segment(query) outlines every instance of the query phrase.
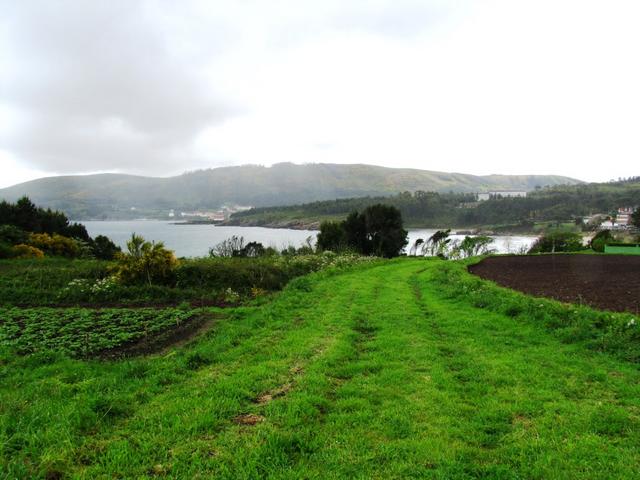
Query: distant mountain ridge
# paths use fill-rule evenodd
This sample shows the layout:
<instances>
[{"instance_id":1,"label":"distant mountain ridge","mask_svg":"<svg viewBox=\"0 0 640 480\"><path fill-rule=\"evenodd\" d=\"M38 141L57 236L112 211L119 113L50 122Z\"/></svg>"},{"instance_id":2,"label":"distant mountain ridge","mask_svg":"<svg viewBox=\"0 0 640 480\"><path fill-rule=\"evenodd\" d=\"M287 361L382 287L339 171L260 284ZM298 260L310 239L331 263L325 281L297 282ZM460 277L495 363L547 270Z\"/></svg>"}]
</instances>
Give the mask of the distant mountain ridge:
<instances>
[{"instance_id":1,"label":"distant mountain ridge","mask_svg":"<svg viewBox=\"0 0 640 480\"><path fill-rule=\"evenodd\" d=\"M280 163L269 167L250 165L199 170L168 178L148 177L120 174L105 174L47 177L23 183L0 190L0 199L12 201L24 195L29 196L36 204L61 210L75 219L107 218L118 219L171 209L182 210L215 209L225 204L260 206L277 206L348 197L389 195L404 191L477 192L496 190L532 190L537 186L583 183L573 178L549 175L495 175L481 176L414 169L389 168L362 164L304 164Z\"/></svg>"}]
</instances>

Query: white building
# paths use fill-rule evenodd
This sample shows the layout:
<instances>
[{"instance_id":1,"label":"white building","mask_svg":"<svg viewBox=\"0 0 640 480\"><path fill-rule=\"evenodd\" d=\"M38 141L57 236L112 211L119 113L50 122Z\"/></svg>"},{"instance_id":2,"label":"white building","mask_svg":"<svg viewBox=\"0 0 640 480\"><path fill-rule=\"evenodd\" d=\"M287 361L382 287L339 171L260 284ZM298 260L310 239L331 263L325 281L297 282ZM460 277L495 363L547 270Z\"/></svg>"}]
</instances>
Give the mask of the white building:
<instances>
[{"instance_id":1,"label":"white building","mask_svg":"<svg viewBox=\"0 0 640 480\"><path fill-rule=\"evenodd\" d=\"M511 197L527 197L527 191L512 191L506 190L504 191L493 191L481 193L477 194L478 201L484 201L488 200L493 197L504 197L502 198Z\"/></svg>"},{"instance_id":2,"label":"white building","mask_svg":"<svg viewBox=\"0 0 640 480\"><path fill-rule=\"evenodd\" d=\"M631 216L635 210L633 207L621 207L618 208L615 220L616 223L621 226L627 226L631 224Z\"/></svg>"}]
</instances>

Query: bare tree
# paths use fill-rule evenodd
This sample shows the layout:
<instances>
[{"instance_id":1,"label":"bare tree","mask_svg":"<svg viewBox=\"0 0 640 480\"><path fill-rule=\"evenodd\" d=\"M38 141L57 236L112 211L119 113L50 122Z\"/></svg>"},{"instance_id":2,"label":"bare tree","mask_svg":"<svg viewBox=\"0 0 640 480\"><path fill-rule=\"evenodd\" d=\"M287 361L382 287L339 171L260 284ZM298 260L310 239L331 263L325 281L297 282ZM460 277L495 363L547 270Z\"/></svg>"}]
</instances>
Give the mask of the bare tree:
<instances>
[{"instance_id":1,"label":"bare tree","mask_svg":"<svg viewBox=\"0 0 640 480\"><path fill-rule=\"evenodd\" d=\"M244 249L245 246L244 241L244 237L239 237L235 235L225 240L224 240L213 247L209 249L209 257L228 257L239 256Z\"/></svg>"}]
</instances>

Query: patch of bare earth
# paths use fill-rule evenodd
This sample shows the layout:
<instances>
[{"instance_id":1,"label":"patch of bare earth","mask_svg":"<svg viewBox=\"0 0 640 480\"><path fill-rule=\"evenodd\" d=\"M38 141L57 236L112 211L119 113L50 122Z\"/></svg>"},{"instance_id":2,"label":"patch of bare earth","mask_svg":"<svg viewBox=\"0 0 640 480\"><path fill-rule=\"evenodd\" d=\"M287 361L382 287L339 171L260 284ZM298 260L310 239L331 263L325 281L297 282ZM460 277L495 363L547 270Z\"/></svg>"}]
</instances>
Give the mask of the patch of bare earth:
<instances>
[{"instance_id":1,"label":"patch of bare earth","mask_svg":"<svg viewBox=\"0 0 640 480\"><path fill-rule=\"evenodd\" d=\"M244 414L238 416L233 419L234 423L245 426L253 426L264 421L265 419L263 416L255 414Z\"/></svg>"},{"instance_id":2,"label":"patch of bare earth","mask_svg":"<svg viewBox=\"0 0 640 480\"><path fill-rule=\"evenodd\" d=\"M640 309L640 256L618 255L549 254L533 256L512 256L490 257L475 265L469 266L469 271L485 279L491 280L499 284L534 296L547 297L564 302L588 305L592 307L605 310L638 313Z\"/></svg>"},{"instance_id":3,"label":"patch of bare earth","mask_svg":"<svg viewBox=\"0 0 640 480\"><path fill-rule=\"evenodd\" d=\"M264 406L276 399L287 395L294 387L298 377L304 373L303 365L295 364L289 370L290 377L287 382L273 389L263 392L254 399L254 403L260 406ZM251 426L264 421L264 417L260 415L250 414L245 414L234 417L233 422L240 425L247 425ZM314 359L324 354L329 345L324 344L317 347L314 351Z\"/></svg>"},{"instance_id":4,"label":"patch of bare earth","mask_svg":"<svg viewBox=\"0 0 640 480\"><path fill-rule=\"evenodd\" d=\"M255 399L255 403L262 405L266 404L270 402L274 399L286 395L292 388L292 383L287 383L277 388L261 394Z\"/></svg>"}]
</instances>

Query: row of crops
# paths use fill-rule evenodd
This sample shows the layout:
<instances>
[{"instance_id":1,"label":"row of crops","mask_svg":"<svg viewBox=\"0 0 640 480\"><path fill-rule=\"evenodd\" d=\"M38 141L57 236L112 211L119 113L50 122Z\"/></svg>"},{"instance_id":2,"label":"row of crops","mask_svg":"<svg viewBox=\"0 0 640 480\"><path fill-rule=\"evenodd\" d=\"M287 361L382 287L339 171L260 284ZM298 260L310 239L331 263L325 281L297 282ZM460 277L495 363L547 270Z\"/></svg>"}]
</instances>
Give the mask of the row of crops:
<instances>
[{"instance_id":1,"label":"row of crops","mask_svg":"<svg viewBox=\"0 0 640 480\"><path fill-rule=\"evenodd\" d=\"M0 307L0 348L5 348L24 354L45 350L54 350L76 357L88 357L129 344L185 324L198 316L197 312L175 308L159 309L151 308L129 309L116 308L108 309L68 308L64 309L48 308L30 308Z\"/></svg>"}]
</instances>

